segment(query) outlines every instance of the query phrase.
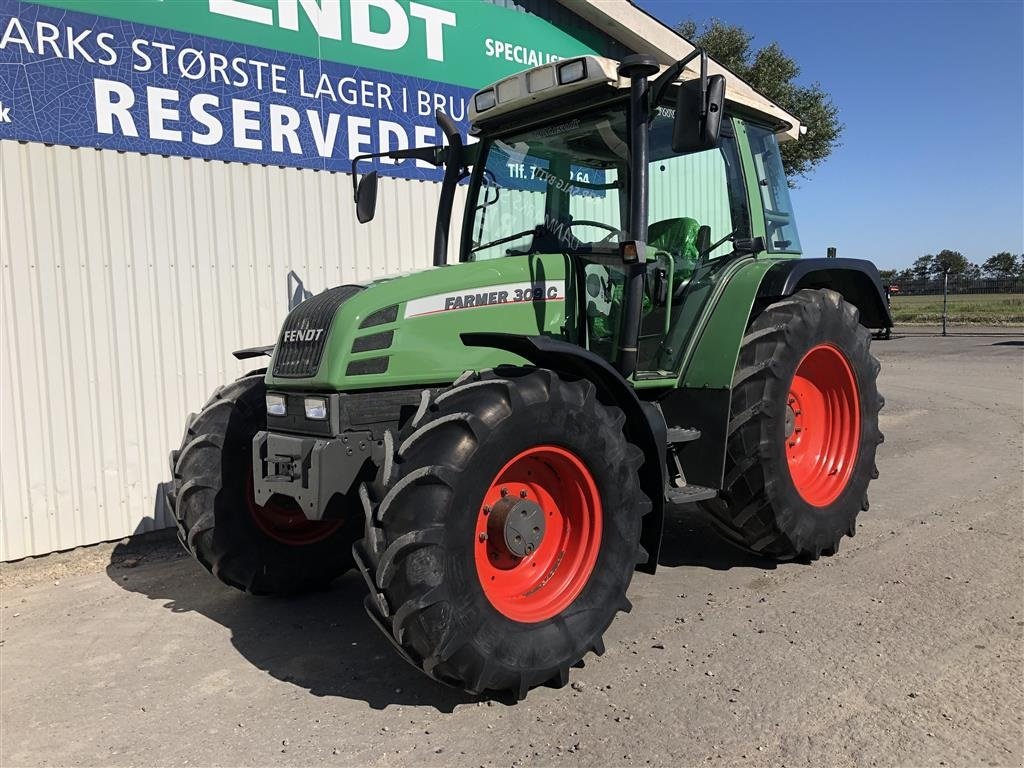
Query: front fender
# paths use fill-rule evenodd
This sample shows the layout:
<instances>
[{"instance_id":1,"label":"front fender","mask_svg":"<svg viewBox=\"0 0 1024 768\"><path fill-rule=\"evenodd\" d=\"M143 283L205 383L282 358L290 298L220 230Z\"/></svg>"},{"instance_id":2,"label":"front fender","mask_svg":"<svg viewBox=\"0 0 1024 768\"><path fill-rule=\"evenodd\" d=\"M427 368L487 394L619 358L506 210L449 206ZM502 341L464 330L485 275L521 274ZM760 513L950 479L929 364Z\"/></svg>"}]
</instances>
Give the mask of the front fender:
<instances>
[{"instance_id":1,"label":"front fender","mask_svg":"<svg viewBox=\"0 0 1024 768\"><path fill-rule=\"evenodd\" d=\"M647 554L647 560L636 567L651 574L655 571L660 551L664 518L665 456L667 445L667 427L659 408L640 400L632 386L604 359L577 345L545 336L529 336L501 333L461 333L461 339L466 346L488 347L507 351L527 360L533 365L591 381L597 389L601 402L621 408L626 417L625 431L628 439L644 452L645 461L640 470L641 487L652 502L652 510L643 520L641 543Z\"/></svg>"}]
</instances>

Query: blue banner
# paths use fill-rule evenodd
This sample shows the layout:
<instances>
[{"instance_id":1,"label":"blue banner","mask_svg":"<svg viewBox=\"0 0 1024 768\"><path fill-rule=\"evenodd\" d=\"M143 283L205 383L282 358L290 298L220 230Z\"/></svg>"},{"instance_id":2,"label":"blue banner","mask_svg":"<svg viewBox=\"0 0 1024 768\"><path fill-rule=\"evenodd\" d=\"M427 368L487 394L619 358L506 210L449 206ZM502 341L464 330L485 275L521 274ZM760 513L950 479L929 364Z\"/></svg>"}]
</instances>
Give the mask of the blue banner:
<instances>
[{"instance_id":1,"label":"blue banner","mask_svg":"<svg viewBox=\"0 0 1024 768\"><path fill-rule=\"evenodd\" d=\"M434 110L439 107L466 128L469 88L159 28L13 0L0 0L0 138L148 153L347 172L353 155L442 142L434 119ZM441 171L418 161L409 160L396 164L369 164L387 175L438 181Z\"/></svg>"}]
</instances>

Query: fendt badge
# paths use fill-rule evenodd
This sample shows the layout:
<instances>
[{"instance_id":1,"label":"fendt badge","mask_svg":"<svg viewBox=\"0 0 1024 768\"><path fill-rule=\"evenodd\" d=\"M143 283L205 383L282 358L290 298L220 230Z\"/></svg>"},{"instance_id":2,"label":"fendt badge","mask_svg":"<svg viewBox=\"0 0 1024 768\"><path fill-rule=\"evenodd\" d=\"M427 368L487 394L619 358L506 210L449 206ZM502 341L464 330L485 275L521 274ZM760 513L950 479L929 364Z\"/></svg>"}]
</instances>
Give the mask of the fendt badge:
<instances>
[{"instance_id":1,"label":"fendt badge","mask_svg":"<svg viewBox=\"0 0 1024 768\"><path fill-rule=\"evenodd\" d=\"M305 329L303 330L291 330L283 332L283 341L287 343L292 342L311 342L319 340L325 329Z\"/></svg>"}]
</instances>

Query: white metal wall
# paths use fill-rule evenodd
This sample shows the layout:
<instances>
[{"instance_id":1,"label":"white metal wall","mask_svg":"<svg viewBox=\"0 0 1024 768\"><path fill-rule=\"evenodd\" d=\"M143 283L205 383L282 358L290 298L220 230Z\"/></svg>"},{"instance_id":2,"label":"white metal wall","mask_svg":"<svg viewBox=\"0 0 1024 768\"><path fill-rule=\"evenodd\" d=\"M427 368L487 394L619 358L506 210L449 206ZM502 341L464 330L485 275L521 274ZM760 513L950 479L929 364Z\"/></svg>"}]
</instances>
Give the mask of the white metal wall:
<instances>
[{"instance_id":1,"label":"white metal wall","mask_svg":"<svg viewBox=\"0 0 1024 768\"><path fill-rule=\"evenodd\" d=\"M0 467L0 561L126 536L171 524L159 505L158 485L168 479L167 454L179 442L187 413L199 409L212 389L256 366L230 357L233 349L273 342L287 308L286 274L295 269L311 290L429 266L439 184L382 179L376 221L364 226L356 225L348 175L0 141Z\"/></svg>"}]
</instances>

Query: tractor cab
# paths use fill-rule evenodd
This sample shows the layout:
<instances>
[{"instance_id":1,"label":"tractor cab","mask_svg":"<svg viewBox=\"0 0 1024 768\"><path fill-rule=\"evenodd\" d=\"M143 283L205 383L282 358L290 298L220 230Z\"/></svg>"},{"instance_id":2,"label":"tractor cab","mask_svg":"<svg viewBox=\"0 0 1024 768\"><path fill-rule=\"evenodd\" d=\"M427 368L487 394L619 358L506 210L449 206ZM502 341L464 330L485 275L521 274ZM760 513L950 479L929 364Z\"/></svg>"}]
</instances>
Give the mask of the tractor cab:
<instances>
[{"instance_id":1,"label":"tractor cab","mask_svg":"<svg viewBox=\"0 0 1024 768\"><path fill-rule=\"evenodd\" d=\"M448 131L452 146L433 157L467 178L469 187L458 252L461 263L512 257L563 256L572 286L564 336L617 366L625 377L670 386L677 378L695 325L712 293L715 278L733 259L765 250L788 255L799 255L799 245L773 128L725 113L723 78L706 75L706 57L700 57L700 74L685 71L687 60L669 68L660 68L647 57L635 56L620 64L591 55L533 68L475 93L470 108L472 131L479 141L465 148L456 133ZM454 186L440 209L438 231L447 232ZM372 211L372 206L357 185L356 202ZM446 264L447 254L435 248L436 264ZM375 189L373 173L365 177ZM686 72L690 79L676 82Z\"/></svg>"}]
</instances>

